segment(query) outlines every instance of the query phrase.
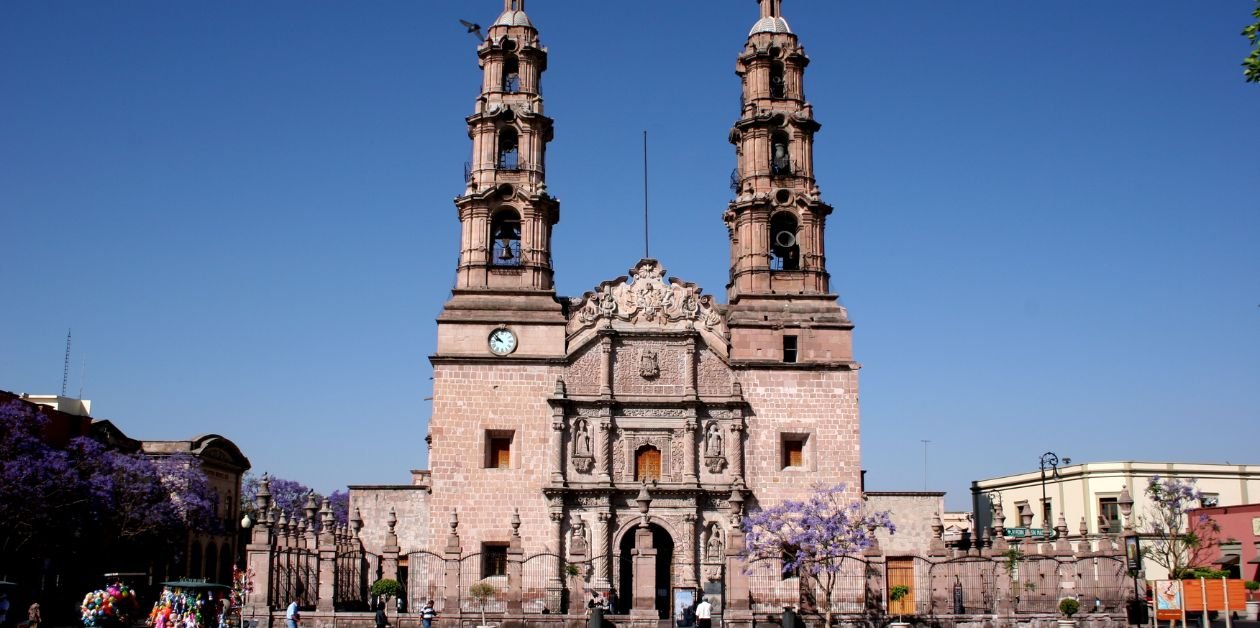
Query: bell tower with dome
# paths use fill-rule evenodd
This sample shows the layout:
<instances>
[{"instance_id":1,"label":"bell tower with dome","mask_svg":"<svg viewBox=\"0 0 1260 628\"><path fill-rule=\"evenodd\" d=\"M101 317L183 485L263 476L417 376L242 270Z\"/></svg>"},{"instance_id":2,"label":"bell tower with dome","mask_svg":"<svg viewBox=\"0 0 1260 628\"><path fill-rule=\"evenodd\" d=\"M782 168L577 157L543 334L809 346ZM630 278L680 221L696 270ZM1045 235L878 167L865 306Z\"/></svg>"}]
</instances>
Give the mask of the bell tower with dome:
<instances>
[{"instance_id":1,"label":"bell tower with dome","mask_svg":"<svg viewBox=\"0 0 1260 628\"><path fill-rule=\"evenodd\" d=\"M545 149L553 137L553 121L545 115L540 83L547 66L547 52L524 8L525 0L504 0L504 10L491 26L476 52L483 77L473 113L466 118L473 153L465 168L465 190L455 200L461 228L455 286L439 320L438 356L552 356L563 353L563 317L554 292L551 246L553 228L560 220L560 202L548 193L545 178Z\"/></svg>"},{"instance_id":2,"label":"bell tower with dome","mask_svg":"<svg viewBox=\"0 0 1260 628\"><path fill-rule=\"evenodd\" d=\"M813 144L820 125L814 118L812 105L805 98L804 75L810 60L781 12L781 0L760 0L760 19L754 24L735 68L742 81L741 112L728 137L736 150L737 164L733 185L736 196L724 215L730 238L729 320L732 331L732 361L754 363L852 365L850 321L830 289L825 250L825 227L832 208L823 201L815 176Z\"/></svg>"}]
</instances>

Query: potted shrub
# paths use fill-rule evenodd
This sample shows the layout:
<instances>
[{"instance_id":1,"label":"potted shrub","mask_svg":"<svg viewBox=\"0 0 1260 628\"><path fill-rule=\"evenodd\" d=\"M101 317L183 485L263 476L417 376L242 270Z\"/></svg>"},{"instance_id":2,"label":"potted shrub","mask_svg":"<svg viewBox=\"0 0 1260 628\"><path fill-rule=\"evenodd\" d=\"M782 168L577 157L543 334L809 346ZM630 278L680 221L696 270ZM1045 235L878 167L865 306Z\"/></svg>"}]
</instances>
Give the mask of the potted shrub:
<instances>
[{"instance_id":1,"label":"potted shrub","mask_svg":"<svg viewBox=\"0 0 1260 628\"><path fill-rule=\"evenodd\" d=\"M1079 611L1080 606L1078 600L1071 598L1064 598L1059 601L1058 610L1067 618L1058 620L1058 625L1062 628L1068 628L1075 627L1078 623L1071 617Z\"/></svg>"},{"instance_id":2,"label":"potted shrub","mask_svg":"<svg viewBox=\"0 0 1260 628\"><path fill-rule=\"evenodd\" d=\"M890 589L889 594L890 603L898 603L910 594L910 588L905 585L896 585ZM911 625L907 622L902 621L902 616L899 612L897 622L891 622L889 627L907 627Z\"/></svg>"},{"instance_id":3,"label":"potted shrub","mask_svg":"<svg viewBox=\"0 0 1260 628\"><path fill-rule=\"evenodd\" d=\"M1257 592L1260 588L1260 582L1252 580L1248 580L1243 583L1247 591L1246 614L1247 619L1253 621L1260 619L1260 596Z\"/></svg>"},{"instance_id":4,"label":"potted shrub","mask_svg":"<svg viewBox=\"0 0 1260 628\"><path fill-rule=\"evenodd\" d=\"M402 586L397 580L386 578L382 578L373 583L370 588L371 595L379 599L379 603L384 605L387 611L389 607L388 603L390 599L402 596L405 592Z\"/></svg>"},{"instance_id":5,"label":"potted shrub","mask_svg":"<svg viewBox=\"0 0 1260 628\"><path fill-rule=\"evenodd\" d=\"M472 598L478 602L480 608L482 621L478 628L491 628L487 622L485 616L485 609L487 601L494 596L495 590L493 586L485 582L479 582L469 587L469 593Z\"/></svg>"}]
</instances>

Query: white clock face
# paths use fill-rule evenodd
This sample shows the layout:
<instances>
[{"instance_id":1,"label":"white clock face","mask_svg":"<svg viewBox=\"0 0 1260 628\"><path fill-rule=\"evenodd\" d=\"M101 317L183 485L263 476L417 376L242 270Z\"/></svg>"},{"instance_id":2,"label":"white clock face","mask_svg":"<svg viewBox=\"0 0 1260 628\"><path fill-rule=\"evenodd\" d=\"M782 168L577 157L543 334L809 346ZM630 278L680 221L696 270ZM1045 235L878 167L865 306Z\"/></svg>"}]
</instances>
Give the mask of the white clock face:
<instances>
[{"instance_id":1,"label":"white clock face","mask_svg":"<svg viewBox=\"0 0 1260 628\"><path fill-rule=\"evenodd\" d=\"M513 352L517 346L517 340L515 334L509 330L500 328L491 332L488 341L489 348L491 352L497 355L507 355Z\"/></svg>"}]
</instances>

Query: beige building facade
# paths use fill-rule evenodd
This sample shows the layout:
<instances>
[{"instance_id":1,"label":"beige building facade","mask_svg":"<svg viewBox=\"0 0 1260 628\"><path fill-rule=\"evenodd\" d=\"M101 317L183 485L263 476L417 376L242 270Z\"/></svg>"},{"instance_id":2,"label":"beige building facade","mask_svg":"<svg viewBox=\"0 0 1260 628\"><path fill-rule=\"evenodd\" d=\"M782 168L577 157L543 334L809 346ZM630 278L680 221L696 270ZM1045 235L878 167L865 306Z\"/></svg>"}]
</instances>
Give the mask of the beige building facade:
<instances>
[{"instance_id":1,"label":"beige building facade","mask_svg":"<svg viewBox=\"0 0 1260 628\"><path fill-rule=\"evenodd\" d=\"M1014 475L976 481L972 483L974 514L979 530L998 527L992 514L997 503L1001 503L1005 527L1042 529L1055 526L1062 515L1072 539L1081 538L1082 528L1088 536L1120 534L1123 524L1119 504L1121 492L1126 486L1133 500L1134 526L1141 530L1141 521L1153 506L1144 491L1151 477L1195 480L1197 488L1204 494L1204 506L1232 506L1260 501L1260 465L1207 464L1125 461L1076 464L1058 467L1057 475L1048 469L1045 474L1043 502L1043 475L1040 470ZM1147 561L1147 579L1159 579L1167 574Z\"/></svg>"}]
</instances>

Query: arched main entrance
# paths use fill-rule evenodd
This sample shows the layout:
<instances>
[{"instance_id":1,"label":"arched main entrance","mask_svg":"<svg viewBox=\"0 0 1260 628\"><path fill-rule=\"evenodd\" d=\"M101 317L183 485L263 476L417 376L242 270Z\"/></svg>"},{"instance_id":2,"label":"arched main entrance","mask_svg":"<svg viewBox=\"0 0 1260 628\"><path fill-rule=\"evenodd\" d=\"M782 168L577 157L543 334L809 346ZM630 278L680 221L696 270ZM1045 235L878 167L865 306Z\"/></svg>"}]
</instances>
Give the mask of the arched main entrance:
<instances>
[{"instance_id":1,"label":"arched main entrance","mask_svg":"<svg viewBox=\"0 0 1260 628\"><path fill-rule=\"evenodd\" d=\"M668 619L670 615L670 589L674 543L668 532L658 524L648 524L652 534L653 547L657 550L655 576L655 607L661 619ZM617 584L618 607L614 612L627 614L633 605L634 584L633 579L633 550L635 543L635 533L638 527L630 527L622 536L619 547L620 562Z\"/></svg>"}]
</instances>

